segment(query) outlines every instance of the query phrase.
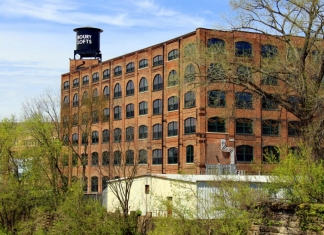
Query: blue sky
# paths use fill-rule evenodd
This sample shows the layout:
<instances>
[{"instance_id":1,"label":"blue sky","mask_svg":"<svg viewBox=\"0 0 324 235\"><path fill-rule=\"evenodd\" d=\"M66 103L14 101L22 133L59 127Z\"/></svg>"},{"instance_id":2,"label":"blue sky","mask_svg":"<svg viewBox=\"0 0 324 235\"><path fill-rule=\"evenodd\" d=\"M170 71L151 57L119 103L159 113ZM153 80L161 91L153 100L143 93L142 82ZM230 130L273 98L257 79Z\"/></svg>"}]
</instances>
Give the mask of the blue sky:
<instances>
[{"instance_id":1,"label":"blue sky","mask_svg":"<svg viewBox=\"0 0 324 235\"><path fill-rule=\"evenodd\" d=\"M227 0L201 0L197 1L185 0L97 0L90 1L81 0L0 0L0 118L8 117L13 114L19 118L22 114L21 109L23 101L37 96L46 90L60 91L60 75L69 71L69 58L73 58L73 53L76 48L74 28L88 26L100 28L104 30L101 36L101 50L104 61L111 58L144 48L193 31L198 27L224 29L229 28L222 16L232 14Z\"/></svg>"}]
</instances>

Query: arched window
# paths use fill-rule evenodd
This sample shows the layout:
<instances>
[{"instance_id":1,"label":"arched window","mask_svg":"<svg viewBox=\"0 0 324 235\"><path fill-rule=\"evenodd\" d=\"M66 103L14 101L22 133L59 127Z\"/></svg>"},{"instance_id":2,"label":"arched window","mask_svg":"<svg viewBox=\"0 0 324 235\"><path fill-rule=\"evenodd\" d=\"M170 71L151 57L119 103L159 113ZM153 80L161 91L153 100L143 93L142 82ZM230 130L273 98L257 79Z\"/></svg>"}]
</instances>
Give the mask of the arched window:
<instances>
[{"instance_id":1,"label":"arched window","mask_svg":"<svg viewBox=\"0 0 324 235\"><path fill-rule=\"evenodd\" d=\"M160 74L156 74L158 75L155 75L153 82L153 91L159 90L163 89L163 80L161 75Z\"/></svg>"},{"instance_id":2,"label":"arched window","mask_svg":"<svg viewBox=\"0 0 324 235\"><path fill-rule=\"evenodd\" d=\"M179 98L175 96L173 96L169 98L168 101L168 111L171 111L178 110L178 108Z\"/></svg>"},{"instance_id":3,"label":"arched window","mask_svg":"<svg viewBox=\"0 0 324 235\"><path fill-rule=\"evenodd\" d=\"M153 60L153 67L156 66L162 65L163 63L163 56L162 55L158 55L154 57Z\"/></svg>"},{"instance_id":4,"label":"arched window","mask_svg":"<svg viewBox=\"0 0 324 235\"><path fill-rule=\"evenodd\" d=\"M178 85L178 76L176 71L175 70L171 70L173 71L170 71L168 78L168 86L173 86Z\"/></svg>"},{"instance_id":5,"label":"arched window","mask_svg":"<svg viewBox=\"0 0 324 235\"><path fill-rule=\"evenodd\" d=\"M162 164L162 150L160 149L155 149L154 151L153 149L152 156L152 163L153 165Z\"/></svg>"},{"instance_id":6,"label":"arched window","mask_svg":"<svg viewBox=\"0 0 324 235\"><path fill-rule=\"evenodd\" d=\"M93 152L91 156L92 156L91 163L92 166L97 166L98 164L98 153L97 152Z\"/></svg>"},{"instance_id":7,"label":"arched window","mask_svg":"<svg viewBox=\"0 0 324 235\"><path fill-rule=\"evenodd\" d=\"M134 72L135 68L135 66L133 62L131 62L127 64L126 67L126 73L129 73Z\"/></svg>"},{"instance_id":8,"label":"arched window","mask_svg":"<svg viewBox=\"0 0 324 235\"><path fill-rule=\"evenodd\" d=\"M226 98L225 93L224 91L216 90L212 90L208 92L208 106L211 107L225 107L226 103Z\"/></svg>"},{"instance_id":9,"label":"arched window","mask_svg":"<svg viewBox=\"0 0 324 235\"><path fill-rule=\"evenodd\" d=\"M148 127L144 125L140 125L142 126L139 126L139 139L144 139L148 138Z\"/></svg>"},{"instance_id":10,"label":"arched window","mask_svg":"<svg viewBox=\"0 0 324 235\"><path fill-rule=\"evenodd\" d=\"M194 161L194 146L192 145L188 145L186 148L186 163L193 163Z\"/></svg>"},{"instance_id":11,"label":"arched window","mask_svg":"<svg viewBox=\"0 0 324 235\"><path fill-rule=\"evenodd\" d=\"M82 154L81 157L82 161L82 165L84 166L88 166L88 154Z\"/></svg>"},{"instance_id":12,"label":"arched window","mask_svg":"<svg viewBox=\"0 0 324 235\"><path fill-rule=\"evenodd\" d=\"M253 106L252 94L247 92L236 92L235 95L235 103L237 108L248 109L252 108Z\"/></svg>"},{"instance_id":13,"label":"arched window","mask_svg":"<svg viewBox=\"0 0 324 235\"><path fill-rule=\"evenodd\" d=\"M244 41L240 41L235 43L235 56L242 57L251 57L252 55L252 45L249 43Z\"/></svg>"},{"instance_id":14,"label":"arched window","mask_svg":"<svg viewBox=\"0 0 324 235\"><path fill-rule=\"evenodd\" d=\"M73 134L72 135L72 144L74 145L78 145L78 135L79 134L75 133Z\"/></svg>"},{"instance_id":15,"label":"arched window","mask_svg":"<svg viewBox=\"0 0 324 235\"><path fill-rule=\"evenodd\" d=\"M111 70L107 69L103 71L103 79L107 79L110 78L110 71Z\"/></svg>"},{"instance_id":16,"label":"arched window","mask_svg":"<svg viewBox=\"0 0 324 235\"><path fill-rule=\"evenodd\" d=\"M168 53L168 58L169 62L171 60L177 59L179 57L179 53L177 49L175 49L171 51Z\"/></svg>"},{"instance_id":17,"label":"arched window","mask_svg":"<svg viewBox=\"0 0 324 235\"><path fill-rule=\"evenodd\" d=\"M300 125L301 123L297 121L292 121L288 122L288 136L299 136L300 134Z\"/></svg>"},{"instance_id":18,"label":"arched window","mask_svg":"<svg viewBox=\"0 0 324 235\"><path fill-rule=\"evenodd\" d=\"M196 72L195 67L191 64L190 64L186 67L184 77L185 82L190 82L195 80L195 76Z\"/></svg>"},{"instance_id":19,"label":"arched window","mask_svg":"<svg viewBox=\"0 0 324 235\"><path fill-rule=\"evenodd\" d=\"M77 78L73 80L73 87L78 87L79 85L79 78Z\"/></svg>"},{"instance_id":20,"label":"arched window","mask_svg":"<svg viewBox=\"0 0 324 235\"><path fill-rule=\"evenodd\" d=\"M103 176L102 179L102 191L106 189L108 186L109 177L107 176Z\"/></svg>"},{"instance_id":21,"label":"arched window","mask_svg":"<svg viewBox=\"0 0 324 235\"><path fill-rule=\"evenodd\" d=\"M187 55L193 55L196 51L196 44L194 43L189 43L191 44L186 45L184 49L184 54Z\"/></svg>"},{"instance_id":22,"label":"arched window","mask_svg":"<svg viewBox=\"0 0 324 235\"><path fill-rule=\"evenodd\" d=\"M127 83L126 90L126 96L133 95L134 95L134 84L132 80L131 80Z\"/></svg>"},{"instance_id":23,"label":"arched window","mask_svg":"<svg viewBox=\"0 0 324 235\"><path fill-rule=\"evenodd\" d=\"M190 91L186 93L185 92L184 99L184 104L185 108L191 108L196 106L195 92L194 91Z\"/></svg>"},{"instance_id":24,"label":"arched window","mask_svg":"<svg viewBox=\"0 0 324 235\"><path fill-rule=\"evenodd\" d=\"M87 101L88 97L88 95L87 91L84 91L83 95L82 96L82 102L83 102Z\"/></svg>"},{"instance_id":25,"label":"arched window","mask_svg":"<svg viewBox=\"0 0 324 235\"><path fill-rule=\"evenodd\" d=\"M148 91L148 83L146 78L144 77L142 77L140 81L139 90L141 92Z\"/></svg>"},{"instance_id":26,"label":"arched window","mask_svg":"<svg viewBox=\"0 0 324 235\"><path fill-rule=\"evenodd\" d=\"M77 107L79 103L78 98L78 94L75 94L73 97L73 106L76 107Z\"/></svg>"},{"instance_id":27,"label":"arched window","mask_svg":"<svg viewBox=\"0 0 324 235\"><path fill-rule=\"evenodd\" d=\"M277 74L269 72L270 71L264 71L261 75L261 84L264 85L278 85L278 83Z\"/></svg>"},{"instance_id":28,"label":"arched window","mask_svg":"<svg viewBox=\"0 0 324 235\"><path fill-rule=\"evenodd\" d=\"M97 88L93 90L93 94L92 95L93 101L97 101L99 97L99 93Z\"/></svg>"},{"instance_id":29,"label":"arched window","mask_svg":"<svg viewBox=\"0 0 324 235\"><path fill-rule=\"evenodd\" d=\"M195 133L196 131L196 119L194 118L187 118L184 122L185 130L185 134Z\"/></svg>"},{"instance_id":30,"label":"arched window","mask_svg":"<svg viewBox=\"0 0 324 235\"><path fill-rule=\"evenodd\" d=\"M264 58L273 58L277 56L278 56L278 47L273 45L267 44L263 44L265 45L261 45L261 57Z\"/></svg>"},{"instance_id":31,"label":"arched window","mask_svg":"<svg viewBox=\"0 0 324 235\"><path fill-rule=\"evenodd\" d=\"M114 142L121 142L121 138L123 137L121 137L122 133L122 130L120 128L116 128L115 130L114 128Z\"/></svg>"},{"instance_id":32,"label":"arched window","mask_svg":"<svg viewBox=\"0 0 324 235\"><path fill-rule=\"evenodd\" d=\"M114 107L114 118L115 120L119 120L122 119L122 111L121 106L118 106Z\"/></svg>"},{"instance_id":33,"label":"arched window","mask_svg":"<svg viewBox=\"0 0 324 235\"><path fill-rule=\"evenodd\" d=\"M92 144L96 144L99 143L99 135L98 131L93 131L92 134Z\"/></svg>"},{"instance_id":34,"label":"arched window","mask_svg":"<svg viewBox=\"0 0 324 235\"><path fill-rule=\"evenodd\" d=\"M139 115L143 115L148 114L148 103L144 101L142 102L140 102L139 105Z\"/></svg>"},{"instance_id":35,"label":"arched window","mask_svg":"<svg viewBox=\"0 0 324 235\"><path fill-rule=\"evenodd\" d=\"M109 99L109 87L107 86L105 86L103 90L103 94L105 99Z\"/></svg>"},{"instance_id":36,"label":"arched window","mask_svg":"<svg viewBox=\"0 0 324 235\"><path fill-rule=\"evenodd\" d=\"M279 161L280 154L277 148L278 147L272 146L266 146L262 148L263 155L261 156L263 156L262 160L263 162L272 163L278 163Z\"/></svg>"},{"instance_id":37,"label":"arched window","mask_svg":"<svg viewBox=\"0 0 324 235\"><path fill-rule=\"evenodd\" d=\"M139 155L138 159L139 158L138 160L139 164L147 164L147 150L143 149L139 150Z\"/></svg>"},{"instance_id":38,"label":"arched window","mask_svg":"<svg viewBox=\"0 0 324 235\"><path fill-rule=\"evenodd\" d=\"M236 146L236 157L238 162L252 162L253 160L253 147L251 146L246 145Z\"/></svg>"},{"instance_id":39,"label":"arched window","mask_svg":"<svg viewBox=\"0 0 324 235\"><path fill-rule=\"evenodd\" d=\"M219 47L219 50L223 51L225 47L225 41L221 39L215 38L211 38L207 40L207 47L216 47L218 49Z\"/></svg>"},{"instance_id":40,"label":"arched window","mask_svg":"<svg viewBox=\"0 0 324 235\"><path fill-rule=\"evenodd\" d=\"M155 124L153 127L153 139L161 139L162 137L162 125L160 124Z\"/></svg>"},{"instance_id":41,"label":"arched window","mask_svg":"<svg viewBox=\"0 0 324 235\"><path fill-rule=\"evenodd\" d=\"M208 132L225 132L226 130L225 119L217 117L213 117L208 119Z\"/></svg>"},{"instance_id":42,"label":"arched window","mask_svg":"<svg viewBox=\"0 0 324 235\"><path fill-rule=\"evenodd\" d=\"M83 133L82 136L82 145L88 144L88 138L87 134Z\"/></svg>"},{"instance_id":43,"label":"arched window","mask_svg":"<svg viewBox=\"0 0 324 235\"><path fill-rule=\"evenodd\" d=\"M140 70L141 68L145 68L148 67L148 60L147 59L143 59L139 61L139 66Z\"/></svg>"},{"instance_id":44,"label":"arched window","mask_svg":"<svg viewBox=\"0 0 324 235\"><path fill-rule=\"evenodd\" d=\"M83 77L82 80L82 84L85 85L89 84L89 77L87 75Z\"/></svg>"},{"instance_id":45,"label":"arched window","mask_svg":"<svg viewBox=\"0 0 324 235\"><path fill-rule=\"evenodd\" d=\"M237 67L236 73L239 81L250 81L252 79L252 75L251 68L243 65L239 65L241 66Z\"/></svg>"},{"instance_id":46,"label":"arched window","mask_svg":"<svg viewBox=\"0 0 324 235\"><path fill-rule=\"evenodd\" d=\"M178 134L178 123L176 122L170 122L168 125L168 136L177 136Z\"/></svg>"},{"instance_id":47,"label":"arched window","mask_svg":"<svg viewBox=\"0 0 324 235\"><path fill-rule=\"evenodd\" d=\"M82 116L82 124L87 124L90 120L90 118L89 113L85 112L87 113L83 113Z\"/></svg>"},{"instance_id":48,"label":"arched window","mask_svg":"<svg viewBox=\"0 0 324 235\"><path fill-rule=\"evenodd\" d=\"M122 156L121 151L118 150L114 152L114 165L120 165L122 160Z\"/></svg>"},{"instance_id":49,"label":"arched window","mask_svg":"<svg viewBox=\"0 0 324 235\"><path fill-rule=\"evenodd\" d=\"M133 141L134 139L134 127L129 126L129 127L126 128L126 134L125 132L126 136L125 137L126 141Z\"/></svg>"},{"instance_id":50,"label":"arched window","mask_svg":"<svg viewBox=\"0 0 324 235\"><path fill-rule=\"evenodd\" d=\"M263 96L262 99L262 109L267 110L277 110L278 108L278 103Z\"/></svg>"},{"instance_id":51,"label":"arched window","mask_svg":"<svg viewBox=\"0 0 324 235\"><path fill-rule=\"evenodd\" d=\"M114 91L114 98L118 98L122 97L122 89L120 84L118 82L115 86Z\"/></svg>"},{"instance_id":52,"label":"arched window","mask_svg":"<svg viewBox=\"0 0 324 235\"><path fill-rule=\"evenodd\" d=\"M63 100L63 103L66 104L64 105L69 104L69 97L67 96L65 96Z\"/></svg>"},{"instance_id":53,"label":"arched window","mask_svg":"<svg viewBox=\"0 0 324 235\"><path fill-rule=\"evenodd\" d=\"M69 81L65 81L63 85L63 89L65 90L69 89Z\"/></svg>"},{"instance_id":54,"label":"arched window","mask_svg":"<svg viewBox=\"0 0 324 235\"><path fill-rule=\"evenodd\" d=\"M128 104L126 107L126 118L133 118L134 116L134 104Z\"/></svg>"},{"instance_id":55,"label":"arched window","mask_svg":"<svg viewBox=\"0 0 324 235\"><path fill-rule=\"evenodd\" d=\"M253 134L253 120L244 118L238 118L240 119L236 119L236 133L239 134Z\"/></svg>"},{"instance_id":56,"label":"arched window","mask_svg":"<svg viewBox=\"0 0 324 235\"><path fill-rule=\"evenodd\" d=\"M102 131L102 142L104 143L108 143L109 141L109 131L110 130L106 129Z\"/></svg>"},{"instance_id":57,"label":"arched window","mask_svg":"<svg viewBox=\"0 0 324 235\"><path fill-rule=\"evenodd\" d=\"M109 121L110 113L110 112L109 108L105 108L103 111L103 120L104 122Z\"/></svg>"},{"instance_id":58,"label":"arched window","mask_svg":"<svg viewBox=\"0 0 324 235\"><path fill-rule=\"evenodd\" d=\"M218 82L224 80L224 78L226 74L224 69L222 65L217 63L211 63L208 69L207 76L207 80L210 82Z\"/></svg>"},{"instance_id":59,"label":"arched window","mask_svg":"<svg viewBox=\"0 0 324 235\"><path fill-rule=\"evenodd\" d=\"M99 121L99 111L98 110L94 110L92 113L92 124L100 122Z\"/></svg>"},{"instance_id":60,"label":"arched window","mask_svg":"<svg viewBox=\"0 0 324 235\"><path fill-rule=\"evenodd\" d=\"M263 120L262 123L262 135L278 136L279 134L279 122L275 120Z\"/></svg>"},{"instance_id":61,"label":"arched window","mask_svg":"<svg viewBox=\"0 0 324 235\"><path fill-rule=\"evenodd\" d=\"M134 151L132 150L127 150L126 153L126 165L134 165Z\"/></svg>"},{"instance_id":62,"label":"arched window","mask_svg":"<svg viewBox=\"0 0 324 235\"><path fill-rule=\"evenodd\" d=\"M77 154L73 154L72 157L72 166L78 166L78 155Z\"/></svg>"},{"instance_id":63,"label":"arched window","mask_svg":"<svg viewBox=\"0 0 324 235\"><path fill-rule=\"evenodd\" d=\"M169 148L168 151L168 164L174 164L178 163L178 149L174 147L173 148Z\"/></svg>"},{"instance_id":64,"label":"arched window","mask_svg":"<svg viewBox=\"0 0 324 235\"><path fill-rule=\"evenodd\" d=\"M72 124L73 126L77 126L78 124L78 115L76 112L74 115L73 113Z\"/></svg>"},{"instance_id":65,"label":"arched window","mask_svg":"<svg viewBox=\"0 0 324 235\"><path fill-rule=\"evenodd\" d=\"M153 103L153 114L162 114L162 100L160 99L156 99L158 100L154 100Z\"/></svg>"},{"instance_id":66,"label":"arched window","mask_svg":"<svg viewBox=\"0 0 324 235\"><path fill-rule=\"evenodd\" d=\"M98 177L97 176L93 176L92 178L91 176L91 192L98 192Z\"/></svg>"},{"instance_id":67,"label":"arched window","mask_svg":"<svg viewBox=\"0 0 324 235\"><path fill-rule=\"evenodd\" d=\"M84 180L83 191L86 192L88 191L88 178L86 177L84 177Z\"/></svg>"},{"instance_id":68,"label":"arched window","mask_svg":"<svg viewBox=\"0 0 324 235\"><path fill-rule=\"evenodd\" d=\"M97 72L93 74L92 77L92 82L98 82L99 80L99 73Z\"/></svg>"},{"instance_id":69,"label":"arched window","mask_svg":"<svg viewBox=\"0 0 324 235\"><path fill-rule=\"evenodd\" d=\"M108 166L110 161L109 160L109 152L108 151L104 151L102 154L102 165L104 166Z\"/></svg>"},{"instance_id":70,"label":"arched window","mask_svg":"<svg viewBox=\"0 0 324 235\"><path fill-rule=\"evenodd\" d=\"M122 67L120 66L118 66L114 68L114 76L118 76L122 75Z\"/></svg>"}]
</instances>

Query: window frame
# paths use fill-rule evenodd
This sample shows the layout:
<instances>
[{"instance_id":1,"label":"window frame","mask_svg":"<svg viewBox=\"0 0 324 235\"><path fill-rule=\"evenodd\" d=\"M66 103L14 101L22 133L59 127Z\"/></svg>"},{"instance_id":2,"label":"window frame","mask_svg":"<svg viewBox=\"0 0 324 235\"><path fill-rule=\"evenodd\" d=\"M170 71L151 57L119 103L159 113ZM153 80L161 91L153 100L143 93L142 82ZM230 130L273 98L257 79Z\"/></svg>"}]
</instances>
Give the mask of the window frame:
<instances>
[{"instance_id":1,"label":"window frame","mask_svg":"<svg viewBox=\"0 0 324 235\"><path fill-rule=\"evenodd\" d=\"M178 122L174 121L173 121L169 123L168 124L168 137L178 136Z\"/></svg>"},{"instance_id":2,"label":"window frame","mask_svg":"<svg viewBox=\"0 0 324 235\"><path fill-rule=\"evenodd\" d=\"M147 115L148 113L148 103L149 102L143 101L139 103L139 115Z\"/></svg>"},{"instance_id":3,"label":"window frame","mask_svg":"<svg viewBox=\"0 0 324 235\"><path fill-rule=\"evenodd\" d=\"M148 137L148 126L144 125L140 125L139 128L139 132L138 130L139 136L138 138L141 139L147 139Z\"/></svg>"},{"instance_id":4,"label":"window frame","mask_svg":"<svg viewBox=\"0 0 324 235\"><path fill-rule=\"evenodd\" d=\"M126 67L126 74L129 73L131 73L135 71L135 66L134 62L131 62L127 64Z\"/></svg>"},{"instance_id":5,"label":"window frame","mask_svg":"<svg viewBox=\"0 0 324 235\"><path fill-rule=\"evenodd\" d=\"M158 55L154 57L153 60L153 67L158 66L163 64L163 56L162 55Z\"/></svg>"},{"instance_id":6,"label":"window frame","mask_svg":"<svg viewBox=\"0 0 324 235\"><path fill-rule=\"evenodd\" d=\"M120 106L115 106L114 109L114 120L121 120L122 118L122 107Z\"/></svg>"},{"instance_id":7,"label":"window frame","mask_svg":"<svg viewBox=\"0 0 324 235\"><path fill-rule=\"evenodd\" d=\"M207 128L208 132L217 133L225 133L226 131L226 122L224 118L219 117L215 116L216 117L210 117L208 120L207 124Z\"/></svg>"},{"instance_id":8,"label":"window frame","mask_svg":"<svg viewBox=\"0 0 324 235\"><path fill-rule=\"evenodd\" d=\"M153 82L153 91L155 91L162 90L163 88L163 79L161 75L160 74L156 74L154 77Z\"/></svg>"},{"instance_id":9,"label":"window frame","mask_svg":"<svg viewBox=\"0 0 324 235\"><path fill-rule=\"evenodd\" d=\"M178 149L176 147L172 147L168 149L168 164L178 164Z\"/></svg>"},{"instance_id":10,"label":"window frame","mask_svg":"<svg viewBox=\"0 0 324 235\"><path fill-rule=\"evenodd\" d=\"M162 139L162 124L156 123L158 124L154 124L153 127L152 138L153 140Z\"/></svg>"},{"instance_id":11,"label":"window frame","mask_svg":"<svg viewBox=\"0 0 324 235\"><path fill-rule=\"evenodd\" d=\"M168 87L177 86L179 84L179 80L178 75L176 70L172 70L169 72L168 79Z\"/></svg>"},{"instance_id":12,"label":"window frame","mask_svg":"<svg viewBox=\"0 0 324 235\"><path fill-rule=\"evenodd\" d=\"M280 129L280 125L279 121L270 119L267 119L262 121L262 136L279 136ZM266 123L269 122L271 123Z\"/></svg>"},{"instance_id":13,"label":"window frame","mask_svg":"<svg viewBox=\"0 0 324 235\"><path fill-rule=\"evenodd\" d=\"M122 88L120 84L121 83L116 83L115 87L114 88L114 97L115 99L123 97L122 96Z\"/></svg>"},{"instance_id":14,"label":"window frame","mask_svg":"<svg viewBox=\"0 0 324 235\"><path fill-rule=\"evenodd\" d=\"M122 74L122 66L116 66L114 69L114 76L116 77L117 76L121 76Z\"/></svg>"},{"instance_id":15,"label":"window frame","mask_svg":"<svg viewBox=\"0 0 324 235\"><path fill-rule=\"evenodd\" d=\"M253 146L247 145L240 145L236 147L236 161L240 163L252 163L254 159L254 150ZM238 157L238 152L241 155L239 156ZM251 153L252 151L252 155ZM240 160L239 158L240 156Z\"/></svg>"},{"instance_id":16,"label":"window frame","mask_svg":"<svg viewBox=\"0 0 324 235\"><path fill-rule=\"evenodd\" d=\"M195 92L193 91L189 91L185 93L184 96L184 108L192 108L196 107L196 101Z\"/></svg>"},{"instance_id":17,"label":"window frame","mask_svg":"<svg viewBox=\"0 0 324 235\"><path fill-rule=\"evenodd\" d=\"M162 149L154 149L152 152L152 165L161 165L163 161L162 153Z\"/></svg>"},{"instance_id":18,"label":"window frame","mask_svg":"<svg viewBox=\"0 0 324 235\"><path fill-rule=\"evenodd\" d=\"M139 69L145 68L148 67L148 60L147 59L143 59L139 61Z\"/></svg>"},{"instance_id":19,"label":"window frame","mask_svg":"<svg viewBox=\"0 0 324 235\"><path fill-rule=\"evenodd\" d=\"M246 41L238 41L236 42L235 43L235 56L238 57L252 57L253 55L253 49L252 44Z\"/></svg>"},{"instance_id":20,"label":"window frame","mask_svg":"<svg viewBox=\"0 0 324 235\"><path fill-rule=\"evenodd\" d=\"M153 115L158 115L162 114L162 105L163 107L162 103L162 99L157 99L153 101Z\"/></svg>"},{"instance_id":21,"label":"window frame","mask_svg":"<svg viewBox=\"0 0 324 235\"><path fill-rule=\"evenodd\" d=\"M130 103L131 104L127 104L126 107L126 118L134 118L135 113L134 110L134 104Z\"/></svg>"},{"instance_id":22,"label":"window frame","mask_svg":"<svg viewBox=\"0 0 324 235\"><path fill-rule=\"evenodd\" d=\"M170 96L172 97L168 98L168 111L175 111L179 109L179 98L176 96Z\"/></svg>"},{"instance_id":23,"label":"window frame","mask_svg":"<svg viewBox=\"0 0 324 235\"><path fill-rule=\"evenodd\" d=\"M134 127L130 126L128 126L125 131L125 141L130 142L134 141Z\"/></svg>"},{"instance_id":24,"label":"window frame","mask_svg":"<svg viewBox=\"0 0 324 235\"><path fill-rule=\"evenodd\" d=\"M102 132L102 143L109 143L109 138L110 140L109 136L110 138L109 134L109 130L108 129L104 129Z\"/></svg>"},{"instance_id":25,"label":"window frame","mask_svg":"<svg viewBox=\"0 0 324 235\"><path fill-rule=\"evenodd\" d=\"M99 156L98 152L92 152L91 155L91 166L98 166L99 164Z\"/></svg>"},{"instance_id":26,"label":"window frame","mask_svg":"<svg viewBox=\"0 0 324 235\"><path fill-rule=\"evenodd\" d=\"M114 131L114 142L116 143L120 143L122 139L122 129L120 128L115 128Z\"/></svg>"},{"instance_id":27,"label":"window frame","mask_svg":"<svg viewBox=\"0 0 324 235\"><path fill-rule=\"evenodd\" d=\"M190 117L184 120L184 134L192 134L196 133L196 119L192 117Z\"/></svg>"},{"instance_id":28,"label":"window frame","mask_svg":"<svg viewBox=\"0 0 324 235\"><path fill-rule=\"evenodd\" d=\"M193 163L194 161L194 147L193 145L189 145L187 146L186 147L186 163Z\"/></svg>"},{"instance_id":29,"label":"window frame","mask_svg":"<svg viewBox=\"0 0 324 235\"><path fill-rule=\"evenodd\" d=\"M99 142L99 132L97 131L93 131L91 135L92 139L91 144L98 144Z\"/></svg>"},{"instance_id":30,"label":"window frame","mask_svg":"<svg viewBox=\"0 0 324 235\"><path fill-rule=\"evenodd\" d=\"M140 81L139 88L139 92L143 92L148 91L148 82L146 78L144 77L142 77Z\"/></svg>"},{"instance_id":31,"label":"window frame","mask_svg":"<svg viewBox=\"0 0 324 235\"><path fill-rule=\"evenodd\" d=\"M101 79L99 79L99 74L100 73L96 72L92 74L92 83L97 82Z\"/></svg>"},{"instance_id":32,"label":"window frame","mask_svg":"<svg viewBox=\"0 0 324 235\"><path fill-rule=\"evenodd\" d=\"M247 92L236 92L235 95L235 107L239 109L252 109L253 107L253 95L251 93Z\"/></svg>"},{"instance_id":33,"label":"window frame","mask_svg":"<svg viewBox=\"0 0 324 235\"><path fill-rule=\"evenodd\" d=\"M179 50L178 49L175 49L171 50L168 54L168 61L171 61L179 58Z\"/></svg>"},{"instance_id":34,"label":"window frame","mask_svg":"<svg viewBox=\"0 0 324 235\"><path fill-rule=\"evenodd\" d=\"M111 78L110 77L110 69L107 69L103 71L103 80Z\"/></svg>"},{"instance_id":35,"label":"window frame","mask_svg":"<svg viewBox=\"0 0 324 235\"><path fill-rule=\"evenodd\" d=\"M89 83L89 77L90 76L86 75L82 78L82 85L88 85Z\"/></svg>"},{"instance_id":36,"label":"window frame","mask_svg":"<svg viewBox=\"0 0 324 235\"><path fill-rule=\"evenodd\" d=\"M126 88L126 96L129 96L134 95L135 91L135 89L134 82L131 80L130 79L127 83Z\"/></svg>"},{"instance_id":37,"label":"window frame","mask_svg":"<svg viewBox=\"0 0 324 235\"><path fill-rule=\"evenodd\" d=\"M252 119L244 118L237 118L235 121L235 133L238 134L242 134L253 135L254 133L254 123ZM241 125L238 125L239 124Z\"/></svg>"}]
</instances>

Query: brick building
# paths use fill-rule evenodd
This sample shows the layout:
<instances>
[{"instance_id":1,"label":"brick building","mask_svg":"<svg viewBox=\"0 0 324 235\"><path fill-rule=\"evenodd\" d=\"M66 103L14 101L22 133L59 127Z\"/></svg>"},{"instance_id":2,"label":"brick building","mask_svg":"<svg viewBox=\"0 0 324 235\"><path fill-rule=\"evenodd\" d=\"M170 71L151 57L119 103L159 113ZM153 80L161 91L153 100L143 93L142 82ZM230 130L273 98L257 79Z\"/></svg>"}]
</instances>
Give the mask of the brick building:
<instances>
[{"instance_id":1,"label":"brick building","mask_svg":"<svg viewBox=\"0 0 324 235\"><path fill-rule=\"evenodd\" d=\"M70 60L70 71L61 77L62 121L64 126L68 121L69 130L65 133L78 153L82 153L87 144L86 173L88 185L87 192L101 192L103 187L102 182L108 178L116 177L111 169L120 155L127 155L130 159L135 156L145 156L141 159L139 174L152 173L171 173L184 172L196 174L205 174L206 165L213 165L234 163L237 170L250 170L250 162L264 162L263 151L275 152L274 146L285 143L293 148L297 131L293 128L296 118L285 110L277 106L265 106L266 102L259 98L252 98L253 94L245 92L242 87L231 85L223 86L217 83L207 85L196 85L206 80L205 76L196 76L198 69L195 65L185 62L183 54L194 43L201 42L207 47L216 43L226 46L228 52L232 54L235 63L242 59L241 50L248 52L248 63L260 64L264 48L263 45L270 45L269 39L260 34L234 31L221 31L199 28L192 32L159 44L104 61L93 59ZM69 176L76 176L81 174L80 160L75 159L70 150ZM82 105L85 96L93 100L101 100L86 111ZM82 138L84 116L89 116L90 124L86 135ZM277 82L267 81L262 84L271 87L278 86ZM225 140L222 146L220 140ZM204 68L207 75L208 68Z\"/></svg>"}]
</instances>

